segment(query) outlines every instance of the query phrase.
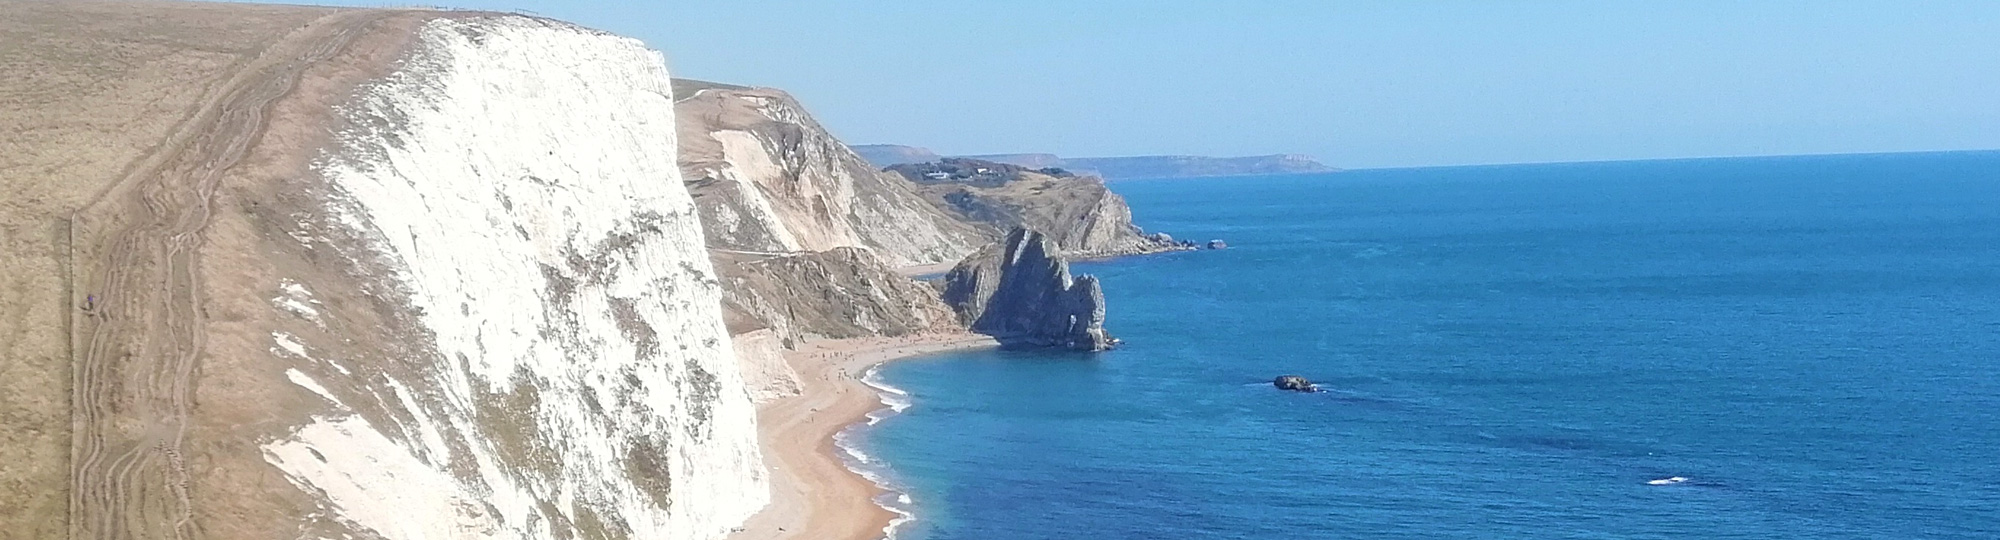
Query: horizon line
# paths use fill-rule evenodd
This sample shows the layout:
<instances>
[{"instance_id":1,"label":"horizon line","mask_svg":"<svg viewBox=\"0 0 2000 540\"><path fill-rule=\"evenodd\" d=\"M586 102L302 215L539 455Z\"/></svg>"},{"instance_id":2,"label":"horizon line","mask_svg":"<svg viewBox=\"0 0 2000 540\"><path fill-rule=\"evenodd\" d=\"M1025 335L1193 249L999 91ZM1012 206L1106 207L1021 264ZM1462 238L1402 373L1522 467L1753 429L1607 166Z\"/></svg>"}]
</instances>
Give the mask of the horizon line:
<instances>
[{"instance_id":1,"label":"horizon line","mask_svg":"<svg viewBox=\"0 0 2000 540\"><path fill-rule=\"evenodd\" d=\"M1763 159L1862 156L1878 156L1916 154L1975 153L2000 152L2000 147L1979 149L1842 152L1833 152L1790 154L1752 154L1674 157L1593 159L1566 161L1536 161L1427 165L1371 167L1354 167L1350 168L1335 166L1336 172L1483 167L1541 165L1600 164L1609 163L1687 161L1734 159ZM1323 173L1296 173L1301 174L1327 174Z\"/></svg>"}]
</instances>

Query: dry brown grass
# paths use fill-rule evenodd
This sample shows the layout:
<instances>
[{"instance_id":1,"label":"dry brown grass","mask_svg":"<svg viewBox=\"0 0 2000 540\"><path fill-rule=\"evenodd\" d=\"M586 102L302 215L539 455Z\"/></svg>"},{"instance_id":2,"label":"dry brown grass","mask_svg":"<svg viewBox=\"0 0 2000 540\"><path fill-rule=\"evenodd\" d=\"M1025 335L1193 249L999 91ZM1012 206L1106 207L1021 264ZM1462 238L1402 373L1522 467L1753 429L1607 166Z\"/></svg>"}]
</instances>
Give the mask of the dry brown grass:
<instances>
[{"instance_id":1,"label":"dry brown grass","mask_svg":"<svg viewBox=\"0 0 2000 540\"><path fill-rule=\"evenodd\" d=\"M329 10L311 8L154 2L0 2L0 120L0 538L62 538L66 531L71 437L71 360L70 317L83 293L70 290L70 214L88 203L166 139L223 80L275 40Z\"/></svg>"}]
</instances>

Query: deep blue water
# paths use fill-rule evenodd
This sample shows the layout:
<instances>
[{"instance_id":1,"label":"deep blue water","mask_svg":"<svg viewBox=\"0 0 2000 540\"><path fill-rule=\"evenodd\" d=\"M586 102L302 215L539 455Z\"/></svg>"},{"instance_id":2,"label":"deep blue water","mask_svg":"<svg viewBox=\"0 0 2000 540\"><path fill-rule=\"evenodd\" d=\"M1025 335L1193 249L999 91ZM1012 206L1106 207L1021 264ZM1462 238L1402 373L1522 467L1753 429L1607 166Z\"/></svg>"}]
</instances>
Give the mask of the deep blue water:
<instances>
[{"instance_id":1,"label":"deep blue water","mask_svg":"<svg viewBox=\"0 0 2000 540\"><path fill-rule=\"evenodd\" d=\"M1668 161L1355 171L1326 175L1117 182L1144 227L1197 240L1225 238L1233 248L1076 265L1104 278L1111 330L1128 346L1105 354L982 352L903 361L883 368L883 378L913 395L915 406L866 433L865 443L911 492L918 517L905 539L1535 538L1997 538L2000 529L2000 152ZM1267 381L1287 373L1305 375L1333 389L1320 395L1276 392ZM1645 484L1667 475L1692 478L1672 487Z\"/></svg>"}]
</instances>

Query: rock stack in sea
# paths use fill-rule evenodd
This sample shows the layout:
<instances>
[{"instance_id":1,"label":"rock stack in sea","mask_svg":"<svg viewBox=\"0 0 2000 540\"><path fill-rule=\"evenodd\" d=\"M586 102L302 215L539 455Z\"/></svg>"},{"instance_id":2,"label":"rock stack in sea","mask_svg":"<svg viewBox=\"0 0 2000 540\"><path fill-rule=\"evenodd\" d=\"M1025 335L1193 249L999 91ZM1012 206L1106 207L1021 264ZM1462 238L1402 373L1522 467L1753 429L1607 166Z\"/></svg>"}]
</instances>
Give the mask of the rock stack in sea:
<instances>
[{"instance_id":1,"label":"rock stack in sea","mask_svg":"<svg viewBox=\"0 0 2000 540\"><path fill-rule=\"evenodd\" d=\"M964 259L946 275L943 284L943 300L955 310L972 331L992 336L1004 345L1061 348L1094 351L1107 350L1117 343L1104 331L1105 307L1101 287L1095 276L1072 277L1067 260L1060 256L1052 241L1039 232L1016 227L1000 242L988 245Z\"/></svg>"},{"instance_id":2,"label":"rock stack in sea","mask_svg":"<svg viewBox=\"0 0 2000 540\"><path fill-rule=\"evenodd\" d=\"M1317 392L1320 390L1318 386L1303 377L1295 375L1284 375L1276 377L1273 381L1273 386L1279 389L1300 392Z\"/></svg>"}]
</instances>

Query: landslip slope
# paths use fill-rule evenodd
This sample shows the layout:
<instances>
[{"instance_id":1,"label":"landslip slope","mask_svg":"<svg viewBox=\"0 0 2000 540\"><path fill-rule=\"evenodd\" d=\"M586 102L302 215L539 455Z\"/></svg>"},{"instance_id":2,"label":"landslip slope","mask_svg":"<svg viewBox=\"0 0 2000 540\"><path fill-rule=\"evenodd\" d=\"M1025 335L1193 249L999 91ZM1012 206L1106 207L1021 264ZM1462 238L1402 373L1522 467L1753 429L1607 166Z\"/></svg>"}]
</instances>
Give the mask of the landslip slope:
<instances>
[{"instance_id":1,"label":"landslip slope","mask_svg":"<svg viewBox=\"0 0 2000 540\"><path fill-rule=\"evenodd\" d=\"M893 174L874 169L818 124L795 99L781 91L677 78L681 168L695 200L725 289L725 308L733 334L747 341L773 339L790 349L804 339L906 335L954 327L950 312L931 290L898 273L902 267L949 264L998 235L991 228L968 222L927 202L916 186ZM747 366L776 365L773 348L745 348ZM784 386L782 381L755 380L753 387ZM784 373L780 370L751 369L752 373ZM768 330L768 338L747 335Z\"/></svg>"},{"instance_id":2,"label":"landslip slope","mask_svg":"<svg viewBox=\"0 0 2000 540\"><path fill-rule=\"evenodd\" d=\"M682 88L697 90L679 100L682 171L702 212L709 244L720 249L762 253L818 252L840 247L864 247L892 266L953 262L989 240L987 234L955 219L925 202L907 183L868 164L819 125L796 100L782 91L684 80Z\"/></svg>"}]
</instances>

